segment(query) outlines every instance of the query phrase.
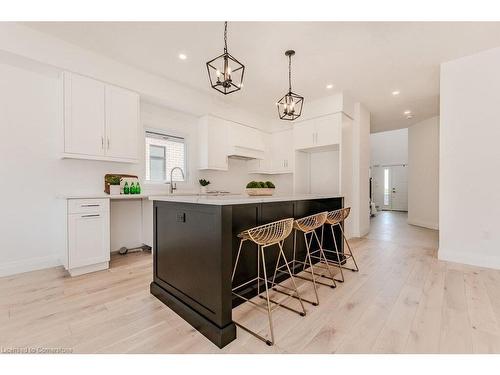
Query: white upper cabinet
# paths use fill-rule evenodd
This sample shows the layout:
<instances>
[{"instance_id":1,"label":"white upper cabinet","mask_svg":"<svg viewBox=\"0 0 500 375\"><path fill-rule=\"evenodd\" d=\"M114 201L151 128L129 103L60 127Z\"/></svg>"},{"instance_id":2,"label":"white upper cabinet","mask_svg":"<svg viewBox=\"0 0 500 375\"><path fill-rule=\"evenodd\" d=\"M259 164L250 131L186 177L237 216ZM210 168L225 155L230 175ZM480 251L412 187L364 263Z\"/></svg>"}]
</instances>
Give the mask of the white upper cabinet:
<instances>
[{"instance_id":1,"label":"white upper cabinet","mask_svg":"<svg viewBox=\"0 0 500 375\"><path fill-rule=\"evenodd\" d=\"M139 97L137 93L72 73L64 72L64 153L62 157L138 163L139 129Z\"/></svg>"},{"instance_id":2,"label":"white upper cabinet","mask_svg":"<svg viewBox=\"0 0 500 375\"><path fill-rule=\"evenodd\" d=\"M340 144L342 119L342 114L341 112L325 116L324 116L309 120L304 121L295 125L293 131L294 145L294 149L299 150L303 150Z\"/></svg>"},{"instance_id":3,"label":"white upper cabinet","mask_svg":"<svg viewBox=\"0 0 500 375\"><path fill-rule=\"evenodd\" d=\"M315 119L316 143L316 147L328 146L342 143L341 142L341 133L342 117L342 113L337 113L330 115L326 116Z\"/></svg>"},{"instance_id":4,"label":"white upper cabinet","mask_svg":"<svg viewBox=\"0 0 500 375\"><path fill-rule=\"evenodd\" d=\"M104 83L73 74L65 73L64 78L64 151L71 154L93 156L104 156L105 152L105 87Z\"/></svg>"},{"instance_id":5,"label":"white upper cabinet","mask_svg":"<svg viewBox=\"0 0 500 375\"><path fill-rule=\"evenodd\" d=\"M263 160L250 160L248 163L248 169L249 173L270 174L278 174L293 173L293 135L292 130L287 130L266 135L264 139L266 145Z\"/></svg>"},{"instance_id":6,"label":"white upper cabinet","mask_svg":"<svg viewBox=\"0 0 500 375\"><path fill-rule=\"evenodd\" d=\"M224 170L228 170L228 154L229 156L228 144L229 122L212 116L205 116L200 119L198 126L199 134L198 146L199 156L199 169Z\"/></svg>"},{"instance_id":7,"label":"white upper cabinet","mask_svg":"<svg viewBox=\"0 0 500 375\"><path fill-rule=\"evenodd\" d=\"M139 113L139 95L133 92L114 86L106 85L106 155L111 157L136 160L138 159Z\"/></svg>"},{"instance_id":8,"label":"white upper cabinet","mask_svg":"<svg viewBox=\"0 0 500 375\"><path fill-rule=\"evenodd\" d=\"M263 152L265 148L264 140L264 136L263 132L257 129L247 126L238 124L233 122L234 123L230 123L230 140L232 146L237 148L241 148Z\"/></svg>"},{"instance_id":9,"label":"white upper cabinet","mask_svg":"<svg viewBox=\"0 0 500 375\"><path fill-rule=\"evenodd\" d=\"M271 137L272 139L272 150L273 170L275 174L284 173L293 173L293 130L287 130L273 133Z\"/></svg>"},{"instance_id":10,"label":"white upper cabinet","mask_svg":"<svg viewBox=\"0 0 500 375\"><path fill-rule=\"evenodd\" d=\"M294 149L299 150L314 147L315 133L315 128L313 120L307 120L309 121L304 121L293 126L293 139Z\"/></svg>"}]
</instances>

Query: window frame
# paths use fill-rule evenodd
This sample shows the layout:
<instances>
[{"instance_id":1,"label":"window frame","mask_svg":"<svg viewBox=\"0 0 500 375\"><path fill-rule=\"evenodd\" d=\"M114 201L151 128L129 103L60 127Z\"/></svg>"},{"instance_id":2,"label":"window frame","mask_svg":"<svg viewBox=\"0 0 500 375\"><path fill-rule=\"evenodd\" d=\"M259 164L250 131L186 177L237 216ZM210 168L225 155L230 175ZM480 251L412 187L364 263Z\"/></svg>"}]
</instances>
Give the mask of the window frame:
<instances>
[{"instance_id":1,"label":"window frame","mask_svg":"<svg viewBox=\"0 0 500 375\"><path fill-rule=\"evenodd\" d=\"M150 165L147 157L148 153L147 146L148 148L147 138L155 138L148 135L150 134L157 135L160 140L163 136L166 139L176 140L180 143L184 143L184 166L182 167L184 172L184 181L173 181L179 183L189 183L189 174L188 167L189 163L188 156L188 137L184 134L174 131L166 129L160 129L145 127L144 130L144 158L145 156L143 167L144 165L144 180L145 184L156 185L162 185L171 182L168 180L170 171L165 170L165 180L161 181L155 180L150 180L146 179L148 173L147 169ZM166 154L165 156L165 166L167 165ZM167 152L165 148L165 153Z\"/></svg>"}]
</instances>

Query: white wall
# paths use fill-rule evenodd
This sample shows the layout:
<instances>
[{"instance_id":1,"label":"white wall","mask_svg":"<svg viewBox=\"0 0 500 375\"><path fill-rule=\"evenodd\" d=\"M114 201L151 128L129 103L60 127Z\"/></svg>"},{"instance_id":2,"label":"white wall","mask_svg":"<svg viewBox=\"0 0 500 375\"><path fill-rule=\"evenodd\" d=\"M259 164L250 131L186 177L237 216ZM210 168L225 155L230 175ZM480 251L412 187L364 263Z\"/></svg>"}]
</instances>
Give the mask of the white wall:
<instances>
[{"instance_id":1,"label":"white wall","mask_svg":"<svg viewBox=\"0 0 500 375\"><path fill-rule=\"evenodd\" d=\"M408 162L410 166L408 178L408 223L433 229L438 229L439 223L439 117L436 116L418 123L408 128Z\"/></svg>"},{"instance_id":2,"label":"white wall","mask_svg":"<svg viewBox=\"0 0 500 375\"><path fill-rule=\"evenodd\" d=\"M360 103L356 103L354 107L353 136L353 190L352 215L360 219L353 222L352 235L356 237L361 237L367 234L370 228L369 188L370 138L370 112Z\"/></svg>"},{"instance_id":3,"label":"white wall","mask_svg":"<svg viewBox=\"0 0 500 375\"><path fill-rule=\"evenodd\" d=\"M384 132L374 133L370 135L370 148L371 152L370 161L371 166L379 165L408 164L408 128Z\"/></svg>"},{"instance_id":4,"label":"white wall","mask_svg":"<svg viewBox=\"0 0 500 375\"><path fill-rule=\"evenodd\" d=\"M499 227L500 199L499 195L500 189L500 124L498 110L500 99L500 47L442 64L441 68L440 97L440 152L439 223L440 235L439 258L452 261L500 269L500 232Z\"/></svg>"}]
</instances>

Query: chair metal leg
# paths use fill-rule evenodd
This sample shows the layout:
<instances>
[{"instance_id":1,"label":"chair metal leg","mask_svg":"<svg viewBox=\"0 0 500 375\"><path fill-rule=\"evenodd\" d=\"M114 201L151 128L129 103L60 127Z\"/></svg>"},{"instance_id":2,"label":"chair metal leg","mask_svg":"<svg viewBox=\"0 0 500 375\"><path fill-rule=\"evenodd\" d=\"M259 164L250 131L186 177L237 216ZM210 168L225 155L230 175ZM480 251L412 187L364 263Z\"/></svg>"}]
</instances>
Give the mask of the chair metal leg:
<instances>
[{"instance_id":1,"label":"chair metal leg","mask_svg":"<svg viewBox=\"0 0 500 375\"><path fill-rule=\"evenodd\" d=\"M240 243L237 255L235 264L233 270L231 280L233 282L235 274L235 273L238 263L241 251L243 243L245 240L243 239L239 241L241 242Z\"/></svg>"},{"instance_id":2,"label":"chair metal leg","mask_svg":"<svg viewBox=\"0 0 500 375\"><path fill-rule=\"evenodd\" d=\"M272 319L271 306L269 295L268 283L266 267L264 251L264 247L263 246L259 246L261 251L263 267L264 279L265 286L266 292L267 308L269 323L271 335L271 341L267 340L266 339L266 344L270 345L271 347L274 343L274 335Z\"/></svg>"},{"instance_id":3,"label":"chair metal leg","mask_svg":"<svg viewBox=\"0 0 500 375\"><path fill-rule=\"evenodd\" d=\"M344 240L347 245L349 252L350 256L352 259L354 263L355 267L355 269L350 269L354 272L358 272L359 270L357 263L351 249L348 241L346 237L345 236L344 231L342 227L343 226L339 224L340 229Z\"/></svg>"},{"instance_id":4,"label":"chair metal leg","mask_svg":"<svg viewBox=\"0 0 500 375\"><path fill-rule=\"evenodd\" d=\"M333 273L332 273L327 259L324 253L322 243L320 243L319 239L316 232L314 230L313 233L317 240L319 245L320 257L322 256L325 263L326 268L330 276L332 281L332 285L331 286L332 288L336 288L336 284L335 279Z\"/></svg>"},{"instance_id":5,"label":"chair metal leg","mask_svg":"<svg viewBox=\"0 0 500 375\"><path fill-rule=\"evenodd\" d=\"M340 254L338 250L338 246L336 240L334 232L334 225L329 226L331 227L332 237L334 242L335 250L338 261L337 265L340 271L341 277L341 279L336 281L342 282L346 281L345 280L342 267L341 262Z\"/></svg>"},{"instance_id":6,"label":"chair metal leg","mask_svg":"<svg viewBox=\"0 0 500 375\"><path fill-rule=\"evenodd\" d=\"M316 278L315 274L314 273L314 269L311 258L310 252L311 251L307 250L306 258L308 259L310 268L311 270L312 279L315 295L316 301L315 305L313 302L313 305L318 306L319 304L319 299L317 291Z\"/></svg>"},{"instance_id":7,"label":"chair metal leg","mask_svg":"<svg viewBox=\"0 0 500 375\"><path fill-rule=\"evenodd\" d=\"M290 276L291 280L295 290L295 294L296 294L302 308L303 314L304 315L300 314L301 316L305 316L306 315L306 311L304 307L303 302L301 298L295 281L294 276L293 276L287 260L283 250L282 241L278 243L280 250L280 252L285 262L286 267Z\"/></svg>"}]
</instances>

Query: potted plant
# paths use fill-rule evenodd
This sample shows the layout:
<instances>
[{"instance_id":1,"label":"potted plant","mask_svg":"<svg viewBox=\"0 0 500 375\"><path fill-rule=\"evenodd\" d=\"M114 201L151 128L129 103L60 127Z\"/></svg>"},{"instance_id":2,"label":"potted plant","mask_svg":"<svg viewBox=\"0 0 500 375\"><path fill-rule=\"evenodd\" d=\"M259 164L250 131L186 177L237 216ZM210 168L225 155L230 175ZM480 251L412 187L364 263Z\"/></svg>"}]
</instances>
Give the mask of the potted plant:
<instances>
[{"instance_id":1,"label":"potted plant","mask_svg":"<svg viewBox=\"0 0 500 375\"><path fill-rule=\"evenodd\" d=\"M199 181L200 185L200 193L205 194L207 193L207 187L210 183L210 181L204 179L200 179Z\"/></svg>"},{"instance_id":2,"label":"potted plant","mask_svg":"<svg viewBox=\"0 0 500 375\"><path fill-rule=\"evenodd\" d=\"M261 180L260 182L256 181L252 181L247 184L246 189L246 193L250 196L272 196L274 193L275 189L275 185L270 181L262 182Z\"/></svg>"},{"instance_id":3,"label":"potted plant","mask_svg":"<svg viewBox=\"0 0 500 375\"><path fill-rule=\"evenodd\" d=\"M109 194L112 195L120 195L121 193L120 187L121 177L116 175L108 175L106 178L106 183L109 184Z\"/></svg>"}]
</instances>

